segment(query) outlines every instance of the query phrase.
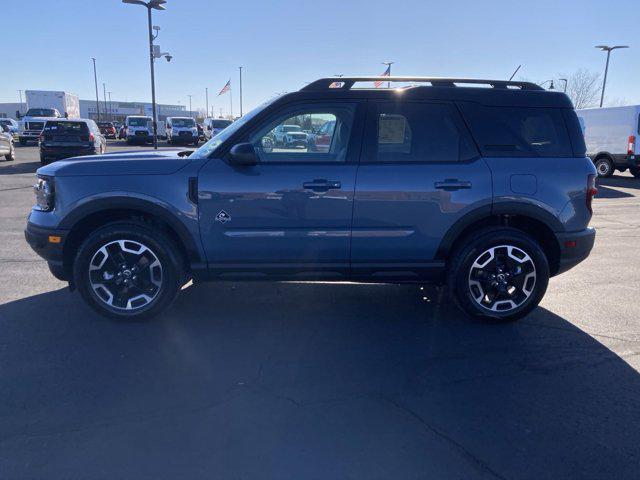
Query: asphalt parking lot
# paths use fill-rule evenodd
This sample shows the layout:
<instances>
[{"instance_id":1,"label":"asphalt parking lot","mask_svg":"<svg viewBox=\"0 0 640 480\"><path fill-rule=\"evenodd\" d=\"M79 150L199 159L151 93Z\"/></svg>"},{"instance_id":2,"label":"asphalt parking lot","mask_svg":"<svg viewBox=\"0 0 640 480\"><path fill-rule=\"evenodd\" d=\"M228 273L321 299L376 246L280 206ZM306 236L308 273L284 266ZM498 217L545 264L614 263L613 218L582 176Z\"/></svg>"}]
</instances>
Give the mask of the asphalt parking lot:
<instances>
[{"instance_id":1,"label":"asphalt parking lot","mask_svg":"<svg viewBox=\"0 0 640 480\"><path fill-rule=\"evenodd\" d=\"M33 172L39 166L36 147L17 147L17 161L0 164L0 478L92 479L96 478L321 479L569 479L639 478L640 461L640 181L624 173L600 182L593 224L599 230L594 251L585 263L552 280L540 308L519 323L485 325L465 319L436 289L411 286L233 283L196 285L186 290L167 314L152 323L119 324L96 315L49 273L45 263L24 242L23 229L32 201ZM133 148L111 142L109 149Z\"/></svg>"}]
</instances>

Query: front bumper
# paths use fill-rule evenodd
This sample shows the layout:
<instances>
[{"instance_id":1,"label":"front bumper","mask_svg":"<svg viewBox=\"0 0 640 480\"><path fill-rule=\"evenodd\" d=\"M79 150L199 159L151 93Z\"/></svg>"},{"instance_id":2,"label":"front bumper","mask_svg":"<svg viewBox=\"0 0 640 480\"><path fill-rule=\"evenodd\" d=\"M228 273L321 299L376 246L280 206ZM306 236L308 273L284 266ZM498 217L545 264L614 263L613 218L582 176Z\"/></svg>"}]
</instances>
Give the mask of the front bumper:
<instances>
[{"instance_id":1,"label":"front bumper","mask_svg":"<svg viewBox=\"0 0 640 480\"><path fill-rule=\"evenodd\" d=\"M593 247L595 240L596 232L594 228L586 228L585 230L567 233L555 233L560 246L560 256L557 274L565 272L584 260L588 257Z\"/></svg>"},{"instance_id":2,"label":"front bumper","mask_svg":"<svg viewBox=\"0 0 640 480\"><path fill-rule=\"evenodd\" d=\"M192 143L199 139L199 136L195 134L184 134L182 135L172 135L168 138L170 139L172 143L178 144L182 143L186 144L188 143Z\"/></svg>"},{"instance_id":3,"label":"front bumper","mask_svg":"<svg viewBox=\"0 0 640 480\"><path fill-rule=\"evenodd\" d=\"M64 243L69 232L66 230L44 228L29 222L24 232L26 241L37 254L48 262L50 269L55 276L60 279L64 278L64 259L63 257Z\"/></svg>"}]
</instances>

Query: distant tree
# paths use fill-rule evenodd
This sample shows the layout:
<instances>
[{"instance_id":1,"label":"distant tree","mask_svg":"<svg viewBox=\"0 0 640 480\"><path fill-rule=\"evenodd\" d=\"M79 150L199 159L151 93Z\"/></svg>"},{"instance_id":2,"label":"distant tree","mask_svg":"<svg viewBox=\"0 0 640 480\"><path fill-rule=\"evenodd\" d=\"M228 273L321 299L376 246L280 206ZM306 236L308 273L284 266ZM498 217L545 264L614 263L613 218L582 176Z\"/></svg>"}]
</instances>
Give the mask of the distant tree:
<instances>
[{"instance_id":1,"label":"distant tree","mask_svg":"<svg viewBox=\"0 0 640 480\"><path fill-rule=\"evenodd\" d=\"M592 107L598 105L601 88L600 75L597 73L591 72L585 69L579 69L568 77L567 89L566 93L570 98L575 108L578 109Z\"/></svg>"},{"instance_id":2,"label":"distant tree","mask_svg":"<svg viewBox=\"0 0 640 480\"><path fill-rule=\"evenodd\" d=\"M609 107L616 107L629 105L631 103L624 97L616 97L610 98L605 96L605 99L604 104Z\"/></svg>"}]
</instances>

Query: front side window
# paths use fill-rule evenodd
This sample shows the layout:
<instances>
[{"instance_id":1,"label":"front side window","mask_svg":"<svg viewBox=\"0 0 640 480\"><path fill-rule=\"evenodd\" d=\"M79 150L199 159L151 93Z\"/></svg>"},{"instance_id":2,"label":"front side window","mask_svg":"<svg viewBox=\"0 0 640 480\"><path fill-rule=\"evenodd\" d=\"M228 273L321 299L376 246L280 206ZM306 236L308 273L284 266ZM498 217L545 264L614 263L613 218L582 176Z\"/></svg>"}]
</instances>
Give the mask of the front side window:
<instances>
[{"instance_id":1,"label":"front side window","mask_svg":"<svg viewBox=\"0 0 640 480\"><path fill-rule=\"evenodd\" d=\"M336 104L326 105L314 104L291 108L272 119L250 136L249 140L253 145L261 162L265 163L282 162L345 162L355 113L355 104Z\"/></svg>"},{"instance_id":2,"label":"front side window","mask_svg":"<svg viewBox=\"0 0 640 480\"><path fill-rule=\"evenodd\" d=\"M365 161L376 162L400 162L407 163L430 162L454 162L470 159L477 155L475 147L459 117L458 113L454 106L449 104L406 102L382 102L372 105L366 145Z\"/></svg>"}]
</instances>

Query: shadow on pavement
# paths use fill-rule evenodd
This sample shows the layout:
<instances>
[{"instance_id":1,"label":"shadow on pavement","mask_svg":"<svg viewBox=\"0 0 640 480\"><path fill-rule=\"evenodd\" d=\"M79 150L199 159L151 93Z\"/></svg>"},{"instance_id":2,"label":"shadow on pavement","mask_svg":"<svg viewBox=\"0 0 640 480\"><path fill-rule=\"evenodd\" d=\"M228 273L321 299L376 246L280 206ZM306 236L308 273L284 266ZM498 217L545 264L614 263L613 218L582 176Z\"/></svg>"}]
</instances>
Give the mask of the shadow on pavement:
<instances>
[{"instance_id":1,"label":"shadow on pavement","mask_svg":"<svg viewBox=\"0 0 640 480\"><path fill-rule=\"evenodd\" d=\"M619 198L638 196L634 193L617 190L614 188L623 188L627 189L640 190L640 180L630 176L614 176L607 178L597 178L597 185L598 191L597 198Z\"/></svg>"},{"instance_id":2,"label":"shadow on pavement","mask_svg":"<svg viewBox=\"0 0 640 480\"><path fill-rule=\"evenodd\" d=\"M21 174L30 173L35 173L37 169L42 165L39 161L37 162L11 163L4 162L0 162L0 176L3 175Z\"/></svg>"},{"instance_id":3,"label":"shadow on pavement","mask_svg":"<svg viewBox=\"0 0 640 480\"><path fill-rule=\"evenodd\" d=\"M443 478L600 478L638 478L640 379L637 372L604 345L560 317L541 307L520 323L488 325L467 321L451 304L435 297L424 303L416 287L404 286L242 283L202 285L186 290L167 315L149 323L124 324L105 320L88 310L77 295L60 290L0 305L0 447L6 477L87 478L347 478L370 479Z\"/></svg>"}]
</instances>

